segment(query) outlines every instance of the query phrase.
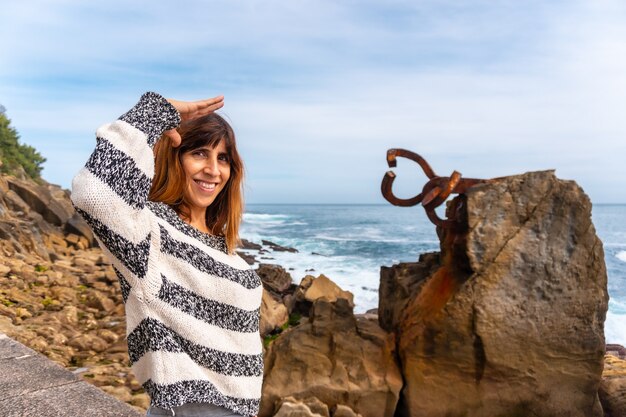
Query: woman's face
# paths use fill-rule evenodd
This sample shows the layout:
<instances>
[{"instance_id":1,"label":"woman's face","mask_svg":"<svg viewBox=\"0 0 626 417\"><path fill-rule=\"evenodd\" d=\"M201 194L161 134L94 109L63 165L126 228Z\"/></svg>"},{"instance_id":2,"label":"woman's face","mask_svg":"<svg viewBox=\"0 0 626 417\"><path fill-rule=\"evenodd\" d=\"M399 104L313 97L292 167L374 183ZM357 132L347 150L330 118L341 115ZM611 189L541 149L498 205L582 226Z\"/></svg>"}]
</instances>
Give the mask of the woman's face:
<instances>
[{"instance_id":1,"label":"woman's face","mask_svg":"<svg viewBox=\"0 0 626 417\"><path fill-rule=\"evenodd\" d=\"M207 146L194 149L183 154L181 160L186 179L185 196L191 207L189 207L192 211L201 209L205 209L212 204L215 199L225 186L230 176L230 163L224 140L221 140L213 149Z\"/></svg>"}]
</instances>

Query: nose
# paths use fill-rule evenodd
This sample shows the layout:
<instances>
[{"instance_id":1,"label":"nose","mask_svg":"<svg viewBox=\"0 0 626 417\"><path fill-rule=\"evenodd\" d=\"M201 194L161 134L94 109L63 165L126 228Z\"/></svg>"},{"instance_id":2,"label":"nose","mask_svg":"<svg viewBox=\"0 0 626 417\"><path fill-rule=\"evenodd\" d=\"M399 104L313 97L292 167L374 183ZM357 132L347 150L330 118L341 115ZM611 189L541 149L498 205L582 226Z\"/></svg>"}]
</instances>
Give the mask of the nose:
<instances>
[{"instance_id":1,"label":"nose","mask_svg":"<svg viewBox=\"0 0 626 417\"><path fill-rule=\"evenodd\" d=\"M218 162L217 157L212 157L214 158L208 158L204 168L205 173L206 173L211 176L219 176L220 172L218 166Z\"/></svg>"}]
</instances>

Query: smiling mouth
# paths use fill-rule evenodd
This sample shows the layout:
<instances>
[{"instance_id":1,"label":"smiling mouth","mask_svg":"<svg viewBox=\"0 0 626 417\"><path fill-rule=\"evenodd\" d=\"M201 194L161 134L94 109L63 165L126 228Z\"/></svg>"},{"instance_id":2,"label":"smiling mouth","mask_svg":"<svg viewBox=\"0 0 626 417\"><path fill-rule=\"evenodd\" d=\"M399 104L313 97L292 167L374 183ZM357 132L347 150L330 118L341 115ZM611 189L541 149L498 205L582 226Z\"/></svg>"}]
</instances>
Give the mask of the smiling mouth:
<instances>
[{"instance_id":1,"label":"smiling mouth","mask_svg":"<svg viewBox=\"0 0 626 417\"><path fill-rule=\"evenodd\" d=\"M216 183L204 182L206 181L198 180L194 180L194 181L202 190L209 191L214 191L217 185Z\"/></svg>"}]
</instances>

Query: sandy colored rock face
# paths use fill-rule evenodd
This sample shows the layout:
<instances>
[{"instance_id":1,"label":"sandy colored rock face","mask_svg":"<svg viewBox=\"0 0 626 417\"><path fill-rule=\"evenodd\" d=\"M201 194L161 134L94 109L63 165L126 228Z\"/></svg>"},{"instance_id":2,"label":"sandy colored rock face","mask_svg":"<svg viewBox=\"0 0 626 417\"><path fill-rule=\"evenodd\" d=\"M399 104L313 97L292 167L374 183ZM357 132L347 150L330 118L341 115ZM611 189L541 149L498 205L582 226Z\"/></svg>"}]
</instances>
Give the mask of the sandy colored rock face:
<instances>
[{"instance_id":1,"label":"sandy colored rock face","mask_svg":"<svg viewBox=\"0 0 626 417\"><path fill-rule=\"evenodd\" d=\"M420 297L437 273L413 287L416 292L409 302L400 321L394 324L399 330L399 352L406 384L403 390L401 414L410 417L478 416L543 416L602 417L602 412L597 393L603 366L604 342L603 326L608 302L606 274L602 246L591 222L591 205L588 198L574 182L557 180L551 172L538 172L503 179L491 184L474 187L468 192L466 204L469 229L466 237L454 239L455 248L465 247L467 259L455 255L457 272L471 266L466 276L451 274L451 281L462 280L445 306L433 314L428 298Z\"/></svg>"},{"instance_id":2,"label":"sandy colored rock face","mask_svg":"<svg viewBox=\"0 0 626 417\"><path fill-rule=\"evenodd\" d=\"M305 276L302 280L297 295L301 298L311 303L312 303L321 298L323 298L331 302L334 302L338 299L346 299L352 307L354 306L353 295L351 292L343 290L325 275L321 274L316 278L310 275Z\"/></svg>"},{"instance_id":3,"label":"sandy colored rock face","mask_svg":"<svg viewBox=\"0 0 626 417\"><path fill-rule=\"evenodd\" d=\"M72 216L73 210L66 192L54 186L46 186L0 175L0 331L75 372L82 378L144 412L149 400L130 371L126 351L124 307L120 290L114 271L103 258L102 251L92 245L93 236L81 219Z\"/></svg>"},{"instance_id":4,"label":"sandy colored rock face","mask_svg":"<svg viewBox=\"0 0 626 417\"><path fill-rule=\"evenodd\" d=\"M259 327L261 336L263 337L275 329L280 327L287 322L289 318L287 310L284 304L274 298L269 292L264 289L263 292L260 316L260 322Z\"/></svg>"},{"instance_id":5,"label":"sandy colored rock face","mask_svg":"<svg viewBox=\"0 0 626 417\"><path fill-rule=\"evenodd\" d=\"M339 404L345 405L365 417L393 417L402 383L402 378L394 358L394 337L384 332L375 321L355 318L348 300L338 299L334 304L320 298L314 303L308 323L302 324L281 334L270 346L266 355L264 385L260 416L272 416L280 398L291 396L298 399L316 397L331 409Z\"/></svg>"},{"instance_id":6,"label":"sandy colored rock face","mask_svg":"<svg viewBox=\"0 0 626 417\"><path fill-rule=\"evenodd\" d=\"M626 360L622 360L612 355L605 355L605 364L599 391L600 398L603 408L606 417L622 417L626 416Z\"/></svg>"}]
</instances>

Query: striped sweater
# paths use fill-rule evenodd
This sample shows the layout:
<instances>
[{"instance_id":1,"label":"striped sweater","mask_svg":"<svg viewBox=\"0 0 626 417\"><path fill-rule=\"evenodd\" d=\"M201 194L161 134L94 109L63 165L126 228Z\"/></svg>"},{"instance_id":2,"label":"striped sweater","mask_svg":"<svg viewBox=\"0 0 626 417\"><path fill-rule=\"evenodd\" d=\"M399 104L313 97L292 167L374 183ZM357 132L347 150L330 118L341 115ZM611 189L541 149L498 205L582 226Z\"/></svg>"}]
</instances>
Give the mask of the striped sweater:
<instances>
[{"instance_id":1,"label":"striped sweater","mask_svg":"<svg viewBox=\"0 0 626 417\"><path fill-rule=\"evenodd\" d=\"M112 263L120 282L126 310L128 349L133 372L150 396L151 405L169 409L187 403L212 403L246 416L257 414L261 394L263 363L258 323L262 292L261 280L238 255L228 255L224 237L205 234L186 223L166 204L147 201L154 172L153 146L165 130L176 127L180 121L179 112L157 93L145 93L135 106L116 121L97 129L97 145L85 166L75 177L72 184L72 200L76 209L92 228L100 244Z\"/></svg>"}]
</instances>

